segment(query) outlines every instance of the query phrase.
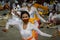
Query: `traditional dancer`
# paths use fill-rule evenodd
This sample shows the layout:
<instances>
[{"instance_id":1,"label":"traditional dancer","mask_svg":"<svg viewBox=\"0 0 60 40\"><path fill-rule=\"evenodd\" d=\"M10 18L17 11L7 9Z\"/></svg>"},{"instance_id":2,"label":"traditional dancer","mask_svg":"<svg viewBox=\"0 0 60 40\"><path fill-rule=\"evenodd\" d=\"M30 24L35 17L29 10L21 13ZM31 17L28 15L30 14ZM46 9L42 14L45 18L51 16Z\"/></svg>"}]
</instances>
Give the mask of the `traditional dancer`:
<instances>
[{"instance_id":1,"label":"traditional dancer","mask_svg":"<svg viewBox=\"0 0 60 40\"><path fill-rule=\"evenodd\" d=\"M30 15L30 20L31 18L30 22L36 25L38 25L34 23L36 22L37 24L38 22L39 26L36 27L39 28L40 28L40 20L41 21L46 23L46 19L45 21L39 14L37 10L33 5L32 3L28 3L27 6L27 10L25 11L28 11ZM37 37L38 39L38 35L36 31L34 30L32 31L36 38ZM37 16L34 16L35 15ZM35 20L36 20L37 21L35 21ZM37 35L37 36L36 37L36 35Z\"/></svg>"},{"instance_id":2,"label":"traditional dancer","mask_svg":"<svg viewBox=\"0 0 60 40\"><path fill-rule=\"evenodd\" d=\"M13 8L11 12L12 16L9 20L8 18L8 22L6 23L6 27L9 27L11 25L17 25L18 27L18 23L19 24L21 20L20 19L20 12L15 9L17 8Z\"/></svg>"},{"instance_id":3,"label":"traditional dancer","mask_svg":"<svg viewBox=\"0 0 60 40\"><path fill-rule=\"evenodd\" d=\"M39 33L37 34L48 37L52 37L53 36L45 33L44 33L37 28L38 25L32 24L33 23L29 22L30 16L28 12L24 11L22 12L21 13L21 18L23 22L21 22L20 26L16 27L18 28L23 40L39 40L37 39L36 39L32 33L33 30L35 30ZM6 27L5 30L2 31L6 31L9 30L7 28L9 27ZM8 30L6 30L6 29L7 29Z\"/></svg>"}]
</instances>

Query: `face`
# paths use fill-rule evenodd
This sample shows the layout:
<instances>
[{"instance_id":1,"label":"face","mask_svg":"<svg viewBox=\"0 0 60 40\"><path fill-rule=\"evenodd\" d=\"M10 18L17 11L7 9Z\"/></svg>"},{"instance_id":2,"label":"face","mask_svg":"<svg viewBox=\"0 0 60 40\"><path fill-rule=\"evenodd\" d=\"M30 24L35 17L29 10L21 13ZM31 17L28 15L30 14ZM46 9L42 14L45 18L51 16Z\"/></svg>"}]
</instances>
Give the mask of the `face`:
<instances>
[{"instance_id":1,"label":"face","mask_svg":"<svg viewBox=\"0 0 60 40\"><path fill-rule=\"evenodd\" d=\"M29 21L29 17L28 14L23 14L22 17L23 22L27 23Z\"/></svg>"}]
</instances>

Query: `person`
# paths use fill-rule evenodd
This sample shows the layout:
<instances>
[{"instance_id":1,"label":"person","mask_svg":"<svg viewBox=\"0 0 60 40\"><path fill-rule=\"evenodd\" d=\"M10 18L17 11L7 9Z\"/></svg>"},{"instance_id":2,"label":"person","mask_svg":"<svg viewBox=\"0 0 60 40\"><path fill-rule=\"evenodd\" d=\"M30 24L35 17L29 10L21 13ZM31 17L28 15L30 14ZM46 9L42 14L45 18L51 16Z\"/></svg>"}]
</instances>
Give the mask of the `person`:
<instances>
[{"instance_id":1,"label":"person","mask_svg":"<svg viewBox=\"0 0 60 40\"><path fill-rule=\"evenodd\" d=\"M36 21L40 21L39 20L46 23L46 20L45 19L41 17L41 14L40 16L37 10L33 5L31 2L27 4L28 8L28 11L30 15L30 18L34 18L35 13L36 15L36 16L40 19Z\"/></svg>"},{"instance_id":2,"label":"person","mask_svg":"<svg viewBox=\"0 0 60 40\"><path fill-rule=\"evenodd\" d=\"M30 16L28 12L26 11L22 11L21 14L21 18L22 22L19 24L21 25L17 27L22 37L22 40L36 40L34 36L32 35L32 31L35 30L37 31L39 35L40 35L48 37L52 37L53 36L45 33L44 33L37 28L38 25L32 24L33 23L29 22ZM4 27L6 28L2 31L6 32L8 29L7 28L9 27Z\"/></svg>"},{"instance_id":3,"label":"person","mask_svg":"<svg viewBox=\"0 0 60 40\"><path fill-rule=\"evenodd\" d=\"M60 10L60 3L56 0L55 1L54 6L55 4L55 9L58 13Z\"/></svg>"},{"instance_id":4,"label":"person","mask_svg":"<svg viewBox=\"0 0 60 40\"><path fill-rule=\"evenodd\" d=\"M11 10L11 18L9 18L6 24L6 27L9 27L10 25L15 26L17 25L18 27L18 23L19 24L21 20L20 19L20 12L18 11L14 8Z\"/></svg>"},{"instance_id":5,"label":"person","mask_svg":"<svg viewBox=\"0 0 60 40\"><path fill-rule=\"evenodd\" d=\"M20 11L21 7L22 6L20 6L18 1L15 2L15 6L17 9L17 11Z\"/></svg>"},{"instance_id":6,"label":"person","mask_svg":"<svg viewBox=\"0 0 60 40\"><path fill-rule=\"evenodd\" d=\"M30 18L34 19L35 18L36 20L36 17L34 17L35 13L36 15L39 19L37 19L38 23L41 19L41 21L46 23L46 20L42 18L39 14L37 10L33 5L33 2L28 2L27 4L27 8L26 6L22 8L24 10L29 12L30 16Z\"/></svg>"},{"instance_id":7,"label":"person","mask_svg":"<svg viewBox=\"0 0 60 40\"><path fill-rule=\"evenodd\" d=\"M57 13L54 9L53 11L50 12L48 20L49 22L54 23Z\"/></svg>"},{"instance_id":8,"label":"person","mask_svg":"<svg viewBox=\"0 0 60 40\"><path fill-rule=\"evenodd\" d=\"M25 2L23 3L22 4L21 11L27 10L25 11L29 10L27 8L27 3Z\"/></svg>"},{"instance_id":9,"label":"person","mask_svg":"<svg viewBox=\"0 0 60 40\"><path fill-rule=\"evenodd\" d=\"M30 22L33 23L34 23L34 20L37 20L35 22L39 24L39 26L36 28L40 28L40 24L41 22L40 21L44 22L45 24L46 22L46 20L41 17L38 12L36 8L34 7L32 2L28 2L27 7L28 10L25 11L29 12L30 16L30 20L31 18ZM35 36L35 38L37 34L37 38L38 37L38 33L34 30L33 34L36 34ZM36 16L35 17L35 15L36 15Z\"/></svg>"}]
</instances>

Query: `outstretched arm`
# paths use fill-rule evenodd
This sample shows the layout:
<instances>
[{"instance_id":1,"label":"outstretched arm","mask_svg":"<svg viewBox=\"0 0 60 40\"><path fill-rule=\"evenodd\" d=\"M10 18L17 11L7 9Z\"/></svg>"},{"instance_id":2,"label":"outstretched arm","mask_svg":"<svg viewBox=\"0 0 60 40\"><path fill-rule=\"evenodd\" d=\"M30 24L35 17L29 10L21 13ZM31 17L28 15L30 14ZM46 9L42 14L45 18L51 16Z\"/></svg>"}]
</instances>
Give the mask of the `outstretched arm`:
<instances>
[{"instance_id":1,"label":"outstretched arm","mask_svg":"<svg viewBox=\"0 0 60 40\"><path fill-rule=\"evenodd\" d=\"M43 22L46 22L46 20L40 16L36 8L35 9L36 15L37 15L39 19Z\"/></svg>"},{"instance_id":2,"label":"outstretched arm","mask_svg":"<svg viewBox=\"0 0 60 40\"><path fill-rule=\"evenodd\" d=\"M2 30L3 32L7 32L10 26L9 27L9 22L7 22L6 25L7 26L3 29Z\"/></svg>"},{"instance_id":3,"label":"outstretched arm","mask_svg":"<svg viewBox=\"0 0 60 40\"><path fill-rule=\"evenodd\" d=\"M47 37L52 37L52 35L44 33L45 32L40 31L37 27L33 27L33 29L37 31L39 35Z\"/></svg>"}]
</instances>

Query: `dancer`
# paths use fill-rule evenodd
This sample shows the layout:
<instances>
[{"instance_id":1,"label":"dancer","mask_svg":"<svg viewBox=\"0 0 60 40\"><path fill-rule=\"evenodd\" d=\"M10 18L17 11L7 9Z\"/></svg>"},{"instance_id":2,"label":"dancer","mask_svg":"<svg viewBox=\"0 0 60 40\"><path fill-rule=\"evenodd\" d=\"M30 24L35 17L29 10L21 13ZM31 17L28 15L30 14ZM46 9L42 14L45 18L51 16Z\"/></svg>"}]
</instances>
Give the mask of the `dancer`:
<instances>
[{"instance_id":1,"label":"dancer","mask_svg":"<svg viewBox=\"0 0 60 40\"><path fill-rule=\"evenodd\" d=\"M37 31L39 35L46 36L47 37L51 37L53 36L45 33L44 33L37 28L38 25L32 24L33 23L29 22L30 16L28 12L24 11L22 12L21 13L21 18L23 22L19 25L21 26L16 27L18 28L23 40L36 40L34 36L32 35L32 31L35 30ZM9 30L7 28L9 27L4 28L6 29L8 30L2 30L5 31Z\"/></svg>"},{"instance_id":2,"label":"dancer","mask_svg":"<svg viewBox=\"0 0 60 40\"><path fill-rule=\"evenodd\" d=\"M11 12L12 15L10 19L9 18L6 24L6 27L8 27L11 25L16 26L17 25L18 27L18 23L19 24L21 20L20 19L20 12L17 12L15 9L14 7ZM8 29L9 28L7 28L7 29Z\"/></svg>"},{"instance_id":3,"label":"dancer","mask_svg":"<svg viewBox=\"0 0 60 40\"><path fill-rule=\"evenodd\" d=\"M57 12L54 10L50 12L48 20L49 22L53 23L57 15Z\"/></svg>"},{"instance_id":4,"label":"dancer","mask_svg":"<svg viewBox=\"0 0 60 40\"><path fill-rule=\"evenodd\" d=\"M39 14L36 8L33 6L32 2L30 2L27 4L27 8L28 10L25 10L29 12L30 15L30 18L31 20L30 20L31 23L35 23L35 22L39 24L39 26L37 26L37 28L40 28L40 21L45 22L46 23L46 20L44 20ZM37 35L37 38L38 38L38 33L35 30L32 31L36 38L36 35ZM36 15L35 17L34 15ZM35 20L37 20L35 21ZM37 25L35 24L35 25ZM35 34L37 34L35 35Z\"/></svg>"}]
</instances>

